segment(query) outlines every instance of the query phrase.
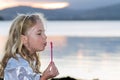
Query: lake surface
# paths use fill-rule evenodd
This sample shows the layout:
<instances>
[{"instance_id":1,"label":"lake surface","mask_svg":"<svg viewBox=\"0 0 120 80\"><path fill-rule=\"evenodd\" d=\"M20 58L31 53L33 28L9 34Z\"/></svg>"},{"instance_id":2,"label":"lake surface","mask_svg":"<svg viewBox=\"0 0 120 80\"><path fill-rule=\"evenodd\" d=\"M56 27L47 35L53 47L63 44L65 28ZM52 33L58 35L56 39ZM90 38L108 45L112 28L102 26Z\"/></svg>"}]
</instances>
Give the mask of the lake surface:
<instances>
[{"instance_id":1,"label":"lake surface","mask_svg":"<svg viewBox=\"0 0 120 80\"><path fill-rule=\"evenodd\" d=\"M53 41L54 47L53 51L54 56L54 60L59 70L60 74L58 77L70 76L78 79L89 80L95 79L104 80L120 80L120 76L119 78L120 72L120 21L48 21L45 28L46 28L46 33L48 36L48 43L45 51L41 52L41 57L40 55L41 60L41 64L42 64L41 68L42 72L47 66L50 61L50 46L49 42L52 41ZM8 32L11 22L12 21L0 21L0 50L1 50L0 54L3 55L3 51L2 53L3 48Z\"/></svg>"}]
</instances>

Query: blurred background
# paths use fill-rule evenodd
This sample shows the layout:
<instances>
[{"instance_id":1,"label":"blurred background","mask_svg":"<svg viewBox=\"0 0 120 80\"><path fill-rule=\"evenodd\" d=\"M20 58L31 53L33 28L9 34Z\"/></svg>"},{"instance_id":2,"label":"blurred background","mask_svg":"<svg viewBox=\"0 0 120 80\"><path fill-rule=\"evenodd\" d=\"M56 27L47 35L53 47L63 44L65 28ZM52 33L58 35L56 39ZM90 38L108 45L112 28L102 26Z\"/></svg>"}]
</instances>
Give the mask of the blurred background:
<instances>
[{"instance_id":1,"label":"blurred background","mask_svg":"<svg viewBox=\"0 0 120 80\"><path fill-rule=\"evenodd\" d=\"M22 14L38 12L43 13L46 19L47 19L46 24L46 33L48 37L48 43L45 51L41 52L41 71L43 71L47 66L50 61L50 46L49 42L53 40L53 47L54 45L53 51L54 61L59 70L60 74L57 78L66 77L68 76L75 79L82 80L120 80L120 76L119 78L120 72L120 0L0 0L0 59L1 61L3 54L4 56L3 50L5 42L7 38L9 29L13 19L18 15L16 14Z\"/></svg>"}]
</instances>

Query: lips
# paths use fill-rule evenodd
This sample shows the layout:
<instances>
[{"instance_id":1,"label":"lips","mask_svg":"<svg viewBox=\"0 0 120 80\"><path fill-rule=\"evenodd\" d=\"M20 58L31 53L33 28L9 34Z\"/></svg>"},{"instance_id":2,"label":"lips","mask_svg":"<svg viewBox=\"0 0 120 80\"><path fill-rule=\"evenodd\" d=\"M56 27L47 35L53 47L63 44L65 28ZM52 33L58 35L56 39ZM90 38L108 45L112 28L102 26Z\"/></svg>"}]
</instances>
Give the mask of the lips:
<instances>
[{"instance_id":1,"label":"lips","mask_svg":"<svg viewBox=\"0 0 120 80\"><path fill-rule=\"evenodd\" d=\"M47 42L46 43L45 41L44 46L47 46Z\"/></svg>"}]
</instances>

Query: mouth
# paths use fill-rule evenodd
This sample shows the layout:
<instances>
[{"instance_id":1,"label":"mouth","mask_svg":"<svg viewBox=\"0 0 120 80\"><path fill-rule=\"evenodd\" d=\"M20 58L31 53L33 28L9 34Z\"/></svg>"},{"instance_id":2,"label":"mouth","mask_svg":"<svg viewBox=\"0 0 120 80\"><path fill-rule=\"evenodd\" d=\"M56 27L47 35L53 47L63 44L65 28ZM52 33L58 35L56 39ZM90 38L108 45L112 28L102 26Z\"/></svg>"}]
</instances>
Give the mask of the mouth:
<instances>
[{"instance_id":1,"label":"mouth","mask_svg":"<svg viewBox=\"0 0 120 80\"><path fill-rule=\"evenodd\" d=\"M47 42L46 43L45 41L44 46L47 46Z\"/></svg>"}]
</instances>

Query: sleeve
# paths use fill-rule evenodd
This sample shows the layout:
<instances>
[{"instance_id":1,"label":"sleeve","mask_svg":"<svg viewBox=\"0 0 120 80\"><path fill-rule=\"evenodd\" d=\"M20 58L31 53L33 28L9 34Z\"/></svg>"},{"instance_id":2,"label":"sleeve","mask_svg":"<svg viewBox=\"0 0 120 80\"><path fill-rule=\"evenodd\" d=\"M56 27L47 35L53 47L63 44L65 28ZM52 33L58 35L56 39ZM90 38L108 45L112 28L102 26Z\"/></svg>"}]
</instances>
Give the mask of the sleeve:
<instances>
[{"instance_id":1,"label":"sleeve","mask_svg":"<svg viewBox=\"0 0 120 80\"><path fill-rule=\"evenodd\" d=\"M12 66L12 67L8 65L7 66L4 72L4 80L40 80L40 74L34 73L31 68L32 67L26 66L28 67L21 65L23 66ZM15 63L15 65L16 65L16 64Z\"/></svg>"}]
</instances>

